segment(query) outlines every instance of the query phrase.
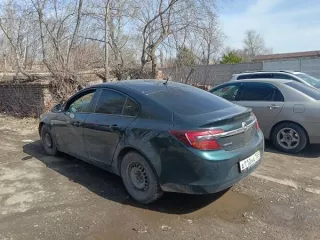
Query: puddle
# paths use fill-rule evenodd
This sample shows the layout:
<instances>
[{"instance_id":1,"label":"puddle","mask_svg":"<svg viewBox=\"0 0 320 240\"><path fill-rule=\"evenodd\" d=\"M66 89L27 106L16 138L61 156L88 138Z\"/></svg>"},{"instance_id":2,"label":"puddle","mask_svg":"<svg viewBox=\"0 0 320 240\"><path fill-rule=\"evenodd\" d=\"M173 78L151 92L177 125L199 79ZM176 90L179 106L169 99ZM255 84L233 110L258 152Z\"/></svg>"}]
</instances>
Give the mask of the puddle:
<instances>
[{"instance_id":1,"label":"puddle","mask_svg":"<svg viewBox=\"0 0 320 240\"><path fill-rule=\"evenodd\" d=\"M205 195L201 196L197 195L169 194L155 204L150 206L143 206L149 209L142 209L142 207L126 205L126 210L113 219L112 225L106 226L102 232L94 233L84 239L88 240L113 239L135 239L138 237L144 237L146 233L147 236L158 231L169 232L187 225L192 224L203 219L212 218L238 224L244 223L247 219L242 216L246 212L252 210L253 203L253 199L245 195L230 190L224 194L214 195ZM168 226L168 230L165 231L161 229L161 226ZM121 232L116 226L120 225L123 226Z\"/></svg>"},{"instance_id":2,"label":"puddle","mask_svg":"<svg viewBox=\"0 0 320 240\"><path fill-rule=\"evenodd\" d=\"M289 226L294 224L297 217L302 218L301 212L297 211L297 209L296 208L289 205L281 204L277 203L273 203L268 206L266 206L265 211L265 219L264 221L268 224L269 224L277 226L282 226L284 227Z\"/></svg>"},{"instance_id":3,"label":"puddle","mask_svg":"<svg viewBox=\"0 0 320 240\"><path fill-rule=\"evenodd\" d=\"M235 223L244 221L243 213L251 210L252 212L253 199L246 195L241 194L230 190L218 199L210 204L198 210L187 215L188 218L193 219L201 218L206 217L213 217L218 218Z\"/></svg>"}]
</instances>

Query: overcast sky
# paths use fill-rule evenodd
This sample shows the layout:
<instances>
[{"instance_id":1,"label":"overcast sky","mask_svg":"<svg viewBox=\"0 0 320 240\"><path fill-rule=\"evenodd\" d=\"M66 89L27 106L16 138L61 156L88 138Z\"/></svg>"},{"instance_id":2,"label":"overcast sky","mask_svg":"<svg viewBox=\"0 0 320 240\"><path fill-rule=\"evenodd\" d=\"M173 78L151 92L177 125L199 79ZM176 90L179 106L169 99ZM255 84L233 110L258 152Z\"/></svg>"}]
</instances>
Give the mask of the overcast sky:
<instances>
[{"instance_id":1,"label":"overcast sky","mask_svg":"<svg viewBox=\"0 0 320 240\"><path fill-rule=\"evenodd\" d=\"M272 48L274 53L292 52L301 51L320 50L320 0L228 0L220 9L220 19L223 31L227 36L227 41L226 45L235 48L239 48L243 47L243 42L244 34L247 29L254 29L263 37L268 48Z\"/></svg>"}]
</instances>

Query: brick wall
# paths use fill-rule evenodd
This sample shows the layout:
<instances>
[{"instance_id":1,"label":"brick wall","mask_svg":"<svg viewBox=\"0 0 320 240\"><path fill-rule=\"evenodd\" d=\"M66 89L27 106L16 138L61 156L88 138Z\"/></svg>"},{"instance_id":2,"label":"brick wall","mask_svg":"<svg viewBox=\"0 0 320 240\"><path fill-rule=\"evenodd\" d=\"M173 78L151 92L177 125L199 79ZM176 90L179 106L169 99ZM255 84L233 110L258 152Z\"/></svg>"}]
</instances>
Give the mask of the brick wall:
<instances>
[{"instance_id":1,"label":"brick wall","mask_svg":"<svg viewBox=\"0 0 320 240\"><path fill-rule=\"evenodd\" d=\"M24 117L39 117L43 113L52 108L56 103L56 102L50 90L50 82L48 79L47 81L31 82L20 83L8 82L0 82L0 112L5 112L8 114ZM101 80L97 80L95 81L91 81L84 84L86 86L94 84L101 83Z\"/></svg>"},{"instance_id":2,"label":"brick wall","mask_svg":"<svg viewBox=\"0 0 320 240\"><path fill-rule=\"evenodd\" d=\"M14 115L38 117L42 113L49 107L52 105L52 97L49 90L49 83L0 83L0 111Z\"/></svg>"}]
</instances>

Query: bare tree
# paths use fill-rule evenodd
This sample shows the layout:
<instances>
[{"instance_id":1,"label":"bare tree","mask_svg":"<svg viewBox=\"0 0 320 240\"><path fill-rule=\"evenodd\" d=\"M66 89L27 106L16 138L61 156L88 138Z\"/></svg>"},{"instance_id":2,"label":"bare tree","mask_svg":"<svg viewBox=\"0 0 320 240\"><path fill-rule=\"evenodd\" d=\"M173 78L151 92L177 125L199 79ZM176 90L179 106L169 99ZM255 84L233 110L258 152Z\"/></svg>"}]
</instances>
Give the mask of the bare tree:
<instances>
[{"instance_id":1,"label":"bare tree","mask_svg":"<svg viewBox=\"0 0 320 240\"><path fill-rule=\"evenodd\" d=\"M2 42L3 46L3 54L5 66L6 71L7 59L11 62L16 73L16 78L20 73L32 80L32 77L26 70L27 65L33 62L36 57L38 52L36 47L34 47L37 41L36 32L31 26L30 22L32 21L33 15L27 5L18 5L18 2L12 1L7 1L2 7L2 11L0 17L0 29L2 32L4 38Z\"/></svg>"},{"instance_id":2,"label":"bare tree","mask_svg":"<svg viewBox=\"0 0 320 240\"><path fill-rule=\"evenodd\" d=\"M212 13L209 13L209 16L207 20L202 24L203 26L204 27L200 26L200 31L199 38L201 42L200 44L202 49L202 57L201 62L207 65L211 64L217 56L222 48L223 46L223 41L225 37L218 24L216 15Z\"/></svg>"},{"instance_id":3,"label":"bare tree","mask_svg":"<svg viewBox=\"0 0 320 240\"><path fill-rule=\"evenodd\" d=\"M265 43L263 38L262 38L260 34L259 34L254 30L249 30L245 32L244 46L244 50L247 55L249 59L249 61L252 61L255 56L261 54L265 54L271 52L272 50L265 47Z\"/></svg>"}]
</instances>

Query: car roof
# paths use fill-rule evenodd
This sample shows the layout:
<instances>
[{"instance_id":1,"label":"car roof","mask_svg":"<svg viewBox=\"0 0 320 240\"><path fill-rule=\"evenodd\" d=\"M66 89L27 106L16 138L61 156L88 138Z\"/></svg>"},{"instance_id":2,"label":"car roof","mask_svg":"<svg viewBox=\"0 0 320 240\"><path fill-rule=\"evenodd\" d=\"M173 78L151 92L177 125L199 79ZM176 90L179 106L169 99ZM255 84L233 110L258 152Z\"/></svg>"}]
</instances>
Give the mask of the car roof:
<instances>
[{"instance_id":1,"label":"car roof","mask_svg":"<svg viewBox=\"0 0 320 240\"><path fill-rule=\"evenodd\" d=\"M286 70L275 70L273 71L250 71L239 73L233 74L234 76L247 75L257 74L270 73L280 73L289 74L293 74L302 73L298 71Z\"/></svg>"},{"instance_id":2,"label":"car roof","mask_svg":"<svg viewBox=\"0 0 320 240\"><path fill-rule=\"evenodd\" d=\"M250 83L254 82L267 83L275 85L278 85L294 81L295 80L284 79L266 78L259 78L255 79L243 79L235 81L232 81L232 80L221 84L219 85L218 86L221 86L225 84L229 84L234 83L232 84L239 83L250 82ZM218 87L216 86L214 88Z\"/></svg>"},{"instance_id":3,"label":"car roof","mask_svg":"<svg viewBox=\"0 0 320 240\"><path fill-rule=\"evenodd\" d=\"M163 80L149 79L139 79L135 80L120 80L122 81L103 83L99 84L90 86L91 87L99 88L110 87L119 90L126 90L130 89L146 95L161 91L167 91L168 88L173 87L187 87L188 85L176 82Z\"/></svg>"}]
</instances>

